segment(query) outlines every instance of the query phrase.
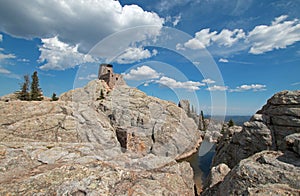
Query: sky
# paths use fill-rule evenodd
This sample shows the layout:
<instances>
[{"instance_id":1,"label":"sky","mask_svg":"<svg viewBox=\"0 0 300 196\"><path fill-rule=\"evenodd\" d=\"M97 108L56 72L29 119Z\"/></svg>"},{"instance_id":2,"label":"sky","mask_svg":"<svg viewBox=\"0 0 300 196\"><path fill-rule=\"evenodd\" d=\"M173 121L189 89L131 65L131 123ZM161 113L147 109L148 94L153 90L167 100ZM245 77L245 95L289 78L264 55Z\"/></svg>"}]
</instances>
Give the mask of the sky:
<instances>
[{"instance_id":1,"label":"sky","mask_svg":"<svg viewBox=\"0 0 300 196\"><path fill-rule=\"evenodd\" d=\"M38 71L41 87L45 95L50 97L53 93L60 94L74 88L80 87L97 78L98 66L102 63L113 64L115 72L122 74L128 85L135 87L150 95L177 103L181 99L188 99L197 111L203 110L205 114L251 115L261 108L272 95L283 90L300 90L300 0L173 0L119 0L88 0L82 1L60 0L0 0L0 96L15 92L20 89L24 75Z\"/></svg>"}]
</instances>

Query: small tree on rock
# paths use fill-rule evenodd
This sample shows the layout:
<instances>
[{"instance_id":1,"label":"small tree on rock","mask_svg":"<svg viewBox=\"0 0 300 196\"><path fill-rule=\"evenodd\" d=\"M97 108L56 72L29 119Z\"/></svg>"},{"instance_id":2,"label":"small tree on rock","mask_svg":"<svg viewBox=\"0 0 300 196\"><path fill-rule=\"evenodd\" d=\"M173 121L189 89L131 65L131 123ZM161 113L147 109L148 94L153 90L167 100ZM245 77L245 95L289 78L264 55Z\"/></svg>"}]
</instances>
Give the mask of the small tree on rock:
<instances>
[{"instance_id":1,"label":"small tree on rock","mask_svg":"<svg viewBox=\"0 0 300 196\"><path fill-rule=\"evenodd\" d=\"M21 86L21 90L22 91L18 92L18 99L25 101L29 101L30 100L30 96L29 91L28 93L30 83L29 76L30 75L24 75L24 82Z\"/></svg>"},{"instance_id":2,"label":"small tree on rock","mask_svg":"<svg viewBox=\"0 0 300 196\"><path fill-rule=\"evenodd\" d=\"M56 97L56 93L53 93L51 99L51 101L56 101L60 98Z\"/></svg>"},{"instance_id":3,"label":"small tree on rock","mask_svg":"<svg viewBox=\"0 0 300 196\"><path fill-rule=\"evenodd\" d=\"M100 95L97 99L97 100L101 100L105 98L104 95L103 89L101 89L100 94Z\"/></svg>"},{"instance_id":4,"label":"small tree on rock","mask_svg":"<svg viewBox=\"0 0 300 196\"><path fill-rule=\"evenodd\" d=\"M43 100L43 97L41 89L39 87L39 79L37 73L37 71L35 71L32 76L31 91L31 100L35 101L39 101Z\"/></svg>"},{"instance_id":5,"label":"small tree on rock","mask_svg":"<svg viewBox=\"0 0 300 196\"><path fill-rule=\"evenodd\" d=\"M228 123L229 128L230 127L234 126L234 122L231 118Z\"/></svg>"}]
</instances>

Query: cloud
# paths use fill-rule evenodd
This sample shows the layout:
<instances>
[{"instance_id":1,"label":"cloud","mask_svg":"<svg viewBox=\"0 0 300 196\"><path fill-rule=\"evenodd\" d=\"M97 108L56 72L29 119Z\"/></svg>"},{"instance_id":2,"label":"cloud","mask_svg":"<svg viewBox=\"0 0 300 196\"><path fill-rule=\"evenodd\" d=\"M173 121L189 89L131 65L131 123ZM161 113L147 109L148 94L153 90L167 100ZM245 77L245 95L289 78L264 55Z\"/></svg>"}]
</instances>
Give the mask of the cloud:
<instances>
[{"instance_id":1,"label":"cloud","mask_svg":"<svg viewBox=\"0 0 300 196\"><path fill-rule=\"evenodd\" d=\"M41 1L29 0L25 1L11 0L2 4L0 8L0 31L1 31L13 36L29 39L34 38L47 38L56 36L64 42L70 45L78 45L79 51L86 53L93 46L105 37L119 31L137 26L152 25L162 26L165 20L159 17L156 13L145 11L140 7L136 5L128 5L122 6L119 1L107 0L88 0L82 1L62 0L53 2L51 1Z\"/></svg>"},{"instance_id":2,"label":"cloud","mask_svg":"<svg viewBox=\"0 0 300 196\"><path fill-rule=\"evenodd\" d=\"M0 74L9 74L12 73L8 70L1 67L0 68Z\"/></svg>"},{"instance_id":3,"label":"cloud","mask_svg":"<svg viewBox=\"0 0 300 196\"><path fill-rule=\"evenodd\" d=\"M286 21L288 15L283 15L278 17L272 22L270 26L264 25L260 25L255 27L249 34L246 40L251 43L251 47L249 53L256 54L260 54L277 49L285 48L290 45L294 44L295 42L300 41L300 24L298 18L291 21Z\"/></svg>"},{"instance_id":4,"label":"cloud","mask_svg":"<svg viewBox=\"0 0 300 196\"><path fill-rule=\"evenodd\" d=\"M202 82L207 84L211 84L215 83L215 81L209 78L205 79L203 79Z\"/></svg>"},{"instance_id":5,"label":"cloud","mask_svg":"<svg viewBox=\"0 0 300 196\"><path fill-rule=\"evenodd\" d=\"M176 50L185 50L185 48L182 44L178 43L177 45L176 43Z\"/></svg>"},{"instance_id":6,"label":"cloud","mask_svg":"<svg viewBox=\"0 0 300 196\"><path fill-rule=\"evenodd\" d=\"M84 63L90 62L94 62L95 60L89 55L84 54L79 52L78 49L78 45L72 46L63 42L59 41L57 37L52 37L54 38L43 39L41 40L42 44L39 49L41 53L38 61L41 63L45 63L40 67L40 69L45 70L64 70L66 69L75 67L77 65Z\"/></svg>"},{"instance_id":7,"label":"cloud","mask_svg":"<svg viewBox=\"0 0 300 196\"><path fill-rule=\"evenodd\" d=\"M300 85L300 82L296 82L291 84L291 85L295 86L296 85Z\"/></svg>"},{"instance_id":8,"label":"cloud","mask_svg":"<svg viewBox=\"0 0 300 196\"><path fill-rule=\"evenodd\" d=\"M243 30L241 29L235 29L232 31L231 31L227 29L223 29L220 33L212 37L212 41L216 43L220 46L222 46L231 47L232 45L240 40L245 38L245 34Z\"/></svg>"},{"instance_id":9,"label":"cloud","mask_svg":"<svg viewBox=\"0 0 300 196\"><path fill-rule=\"evenodd\" d=\"M200 88L200 86L204 86L205 84L199 82L189 81L183 82L177 81L171 78L163 76L158 80L154 82L156 83L167 86L170 88L179 89L185 89L191 91L195 90L199 90Z\"/></svg>"},{"instance_id":10,"label":"cloud","mask_svg":"<svg viewBox=\"0 0 300 196\"><path fill-rule=\"evenodd\" d=\"M249 85L243 85L239 86L234 89L230 89L230 92L238 92L249 91L251 90L255 92L258 91L262 91L266 90L266 85L256 84L251 84Z\"/></svg>"},{"instance_id":11,"label":"cloud","mask_svg":"<svg viewBox=\"0 0 300 196\"><path fill-rule=\"evenodd\" d=\"M19 75L15 74L8 70L0 66L0 74L1 74L5 77L17 79L21 79L21 77Z\"/></svg>"},{"instance_id":12,"label":"cloud","mask_svg":"<svg viewBox=\"0 0 300 196\"><path fill-rule=\"evenodd\" d=\"M193 64L198 66L201 65L201 62L197 61L193 61Z\"/></svg>"},{"instance_id":13,"label":"cloud","mask_svg":"<svg viewBox=\"0 0 300 196\"><path fill-rule=\"evenodd\" d=\"M13 59L17 57L13 54L6 54L0 53L0 60L11 59Z\"/></svg>"},{"instance_id":14,"label":"cloud","mask_svg":"<svg viewBox=\"0 0 300 196\"><path fill-rule=\"evenodd\" d=\"M3 40L3 36L4 35L0 34L0 42L4 41Z\"/></svg>"},{"instance_id":15,"label":"cloud","mask_svg":"<svg viewBox=\"0 0 300 196\"><path fill-rule=\"evenodd\" d=\"M206 47L211 45L212 36L213 38L217 33L216 31L212 32L211 33L209 28L206 29L202 29L201 31L195 33L195 38L189 40L185 43L184 44L185 47L192 49L202 49Z\"/></svg>"},{"instance_id":16,"label":"cloud","mask_svg":"<svg viewBox=\"0 0 300 196\"><path fill-rule=\"evenodd\" d=\"M212 91L224 91L228 90L228 87L227 86L223 86L215 85L210 87L209 87L205 90Z\"/></svg>"},{"instance_id":17,"label":"cloud","mask_svg":"<svg viewBox=\"0 0 300 196\"><path fill-rule=\"evenodd\" d=\"M30 62L30 60L25 58L20 58L22 59L17 59L18 62Z\"/></svg>"},{"instance_id":18,"label":"cloud","mask_svg":"<svg viewBox=\"0 0 300 196\"><path fill-rule=\"evenodd\" d=\"M127 64L131 63L138 62L143 59L146 59L151 57L157 55L158 51L154 49L153 51L152 49L152 53L147 49L145 49L141 47L138 48L134 47L130 47L126 49L124 53L117 57L117 58L115 61L120 64Z\"/></svg>"},{"instance_id":19,"label":"cloud","mask_svg":"<svg viewBox=\"0 0 300 196\"><path fill-rule=\"evenodd\" d=\"M131 80L144 80L155 79L159 78L161 74L159 73L155 70L149 67L149 66L144 65L140 67L135 68L137 69L132 69L128 72L130 73L123 74L124 79Z\"/></svg>"},{"instance_id":20,"label":"cloud","mask_svg":"<svg viewBox=\"0 0 300 196\"><path fill-rule=\"evenodd\" d=\"M178 26L176 25L180 22L181 18L181 14L179 14L179 15L174 17L174 21L173 22L172 21L173 27Z\"/></svg>"},{"instance_id":21,"label":"cloud","mask_svg":"<svg viewBox=\"0 0 300 196\"><path fill-rule=\"evenodd\" d=\"M242 29L233 29L235 30L224 29L219 32L215 31L211 31L209 28L203 29L195 33L195 37L182 44L177 46L181 46L176 48L184 51L184 47L195 50L211 47L211 52L218 55L235 54L238 52L248 50L249 53L254 54L262 54L266 52L271 51L275 49L281 49L300 41L300 24L299 19L287 20L288 16L287 15L283 15L274 19L269 26L267 25L261 25L255 26L252 30L247 33Z\"/></svg>"},{"instance_id":22,"label":"cloud","mask_svg":"<svg viewBox=\"0 0 300 196\"><path fill-rule=\"evenodd\" d=\"M231 47L232 45L240 40L245 38L245 34L243 30L241 29L235 29L231 31L227 29L223 29L219 34L217 31L210 32L209 28L206 29L203 29L195 34L195 38L189 40L185 43L184 44L185 47L192 49L201 49L209 46L214 43L219 44L217 45L222 46Z\"/></svg>"},{"instance_id":23,"label":"cloud","mask_svg":"<svg viewBox=\"0 0 300 196\"><path fill-rule=\"evenodd\" d=\"M99 77L95 74L89 74L91 75L87 75L86 77L78 77L79 80L92 80L97 78Z\"/></svg>"},{"instance_id":24,"label":"cloud","mask_svg":"<svg viewBox=\"0 0 300 196\"><path fill-rule=\"evenodd\" d=\"M177 26L181 19L181 14L180 14L176 16L171 17L173 16L167 16L165 19L165 23L171 23L173 27Z\"/></svg>"},{"instance_id":25,"label":"cloud","mask_svg":"<svg viewBox=\"0 0 300 196\"><path fill-rule=\"evenodd\" d=\"M218 62L227 63L229 62L228 59L220 58L218 61Z\"/></svg>"},{"instance_id":26,"label":"cloud","mask_svg":"<svg viewBox=\"0 0 300 196\"><path fill-rule=\"evenodd\" d=\"M199 1L200 0L194 1L196 0L171 0L173 1L167 0L162 0L156 5L158 6L156 6L159 11L164 12L162 11L166 11L170 10L175 8L173 7L177 7L180 6L180 7L190 3L194 3Z\"/></svg>"}]
</instances>

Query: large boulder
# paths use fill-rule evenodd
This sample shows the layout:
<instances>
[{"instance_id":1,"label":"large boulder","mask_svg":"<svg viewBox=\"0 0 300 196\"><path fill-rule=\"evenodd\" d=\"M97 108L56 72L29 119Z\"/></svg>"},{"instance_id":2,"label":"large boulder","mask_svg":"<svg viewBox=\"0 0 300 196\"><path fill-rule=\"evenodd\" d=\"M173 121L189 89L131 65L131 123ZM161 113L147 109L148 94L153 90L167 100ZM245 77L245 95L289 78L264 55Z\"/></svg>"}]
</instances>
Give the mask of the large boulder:
<instances>
[{"instance_id":1,"label":"large boulder","mask_svg":"<svg viewBox=\"0 0 300 196\"><path fill-rule=\"evenodd\" d=\"M286 151L288 152L283 153L279 151L263 151L243 160L237 165L225 176L224 180L204 191L202 195L300 195L300 183L299 185L300 177L299 175L300 171L300 160L298 155L292 152Z\"/></svg>"},{"instance_id":2,"label":"large boulder","mask_svg":"<svg viewBox=\"0 0 300 196\"><path fill-rule=\"evenodd\" d=\"M300 91L284 91L276 94L268 100L267 104L250 119L250 121L245 123L242 129L229 129L225 131L216 149L216 153L213 159L213 166L217 166L222 163L228 165L231 170L224 178L217 183L207 182L203 195L255 195L260 194L264 195L283 194L299 195L299 191L300 187L299 183L300 159L299 155L300 127Z\"/></svg>"},{"instance_id":3,"label":"large boulder","mask_svg":"<svg viewBox=\"0 0 300 196\"><path fill-rule=\"evenodd\" d=\"M268 100L267 104L251 118L249 122L244 123L243 129L233 134L231 138L226 138L226 132L216 150L216 154L214 158L213 165L215 166L221 163L226 163L231 169L241 160L263 150L287 150L286 137L291 134L300 133L300 91L283 91L276 94Z\"/></svg>"},{"instance_id":4,"label":"large boulder","mask_svg":"<svg viewBox=\"0 0 300 196\"><path fill-rule=\"evenodd\" d=\"M258 113L263 114L264 123L272 130L273 138L273 144L276 149L284 150L284 138L289 135L296 133L300 133L300 90L296 91L283 91L274 95L273 97L269 99L267 103Z\"/></svg>"},{"instance_id":5,"label":"large boulder","mask_svg":"<svg viewBox=\"0 0 300 196\"><path fill-rule=\"evenodd\" d=\"M40 143L35 142L17 143L10 142L0 144L0 172L1 176L0 183L1 184L0 195L172 195L176 194L183 195L193 195L193 189L192 170L187 162L177 163L173 160L165 158L160 158L149 155L145 157L133 160L123 154L119 154L119 159L112 159L112 155L119 152L108 151L104 152L101 145L89 143ZM113 160L109 162L103 160L109 157ZM122 168L119 163L123 164ZM144 167L147 166L147 171ZM125 165L131 165L130 167Z\"/></svg>"},{"instance_id":6,"label":"large boulder","mask_svg":"<svg viewBox=\"0 0 300 196\"><path fill-rule=\"evenodd\" d=\"M174 160L185 158L195 151L201 141L200 134L197 130L197 126L192 119L188 117L184 111L173 103L148 96L139 90L123 85L110 89L104 81L94 80L82 88L72 90L61 95L59 101L52 102L48 101L33 102L19 101L0 101L0 184L1 188L0 195L30 195L34 194L55 195L146 195L194 195L194 187L192 169L187 162L178 163Z\"/></svg>"}]
</instances>

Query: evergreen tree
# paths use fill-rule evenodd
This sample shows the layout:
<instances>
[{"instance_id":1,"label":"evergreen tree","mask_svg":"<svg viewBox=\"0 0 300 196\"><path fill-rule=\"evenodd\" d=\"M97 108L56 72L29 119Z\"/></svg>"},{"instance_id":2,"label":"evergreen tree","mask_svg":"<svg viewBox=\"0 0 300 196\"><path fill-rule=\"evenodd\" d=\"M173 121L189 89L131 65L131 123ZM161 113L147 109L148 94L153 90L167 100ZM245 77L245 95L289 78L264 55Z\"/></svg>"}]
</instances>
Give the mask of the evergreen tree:
<instances>
[{"instance_id":1,"label":"evergreen tree","mask_svg":"<svg viewBox=\"0 0 300 196\"><path fill-rule=\"evenodd\" d=\"M43 98L41 89L39 87L39 77L38 79L37 71L35 71L32 76L31 90L30 94L31 92L31 100L36 101L41 101Z\"/></svg>"},{"instance_id":2,"label":"evergreen tree","mask_svg":"<svg viewBox=\"0 0 300 196\"><path fill-rule=\"evenodd\" d=\"M193 105L192 106L192 111L191 111L193 115L195 113L195 109Z\"/></svg>"},{"instance_id":3,"label":"evergreen tree","mask_svg":"<svg viewBox=\"0 0 300 196\"><path fill-rule=\"evenodd\" d=\"M53 93L52 96L51 100L54 101L56 101L60 98L56 97L56 93Z\"/></svg>"},{"instance_id":4,"label":"evergreen tree","mask_svg":"<svg viewBox=\"0 0 300 196\"><path fill-rule=\"evenodd\" d=\"M97 100L101 100L105 98L104 95L103 89L101 89L100 94L100 95L97 99Z\"/></svg>"},{"instance_id":5,"label":"evergreen tree","mask_svg":"<svg viewBox=\"0 0 300 196\"><path fill-rule=\"evenodd\" d=\"M200 113L202 122L203 130L206 130L207 128L205 123L204 114L202 110L201 111ZM199 123L200 123L200 122L199 121Z\"/></svg>"},{"instance_id":6,"label":"evergreen tree","mask_svg":"<svg viewBox=\"0 0 300 196\"><path fill-rule=\"evenodd\" d=\"M190 104L188 104L187 109L187 116L190 117L191 117L191 113Z\"/></svg>"},{"instance_id":7,"label":"evergreen tree","mask_svg":"<svg viewBox=\"0 0 300 196\"><path fill-rule=\"evenodd\" d=\"M232 119L230 119L228 123L229 128L230 127L234 126L234 123Z\"/></svg>"},{"instance_id":8,"label":"evergreen tree","mask_svg":"<svg viewBox=\"0 0 300 196\"><path fill-rule=\"evenodd\" d=\"M21 91L19 92L18 93L18 99L25 101L29 101L30 100L30 96L29 91L28 93L30 83L29 79L29 75L24 75L24 82L21 87Z\"/></svg>"}]
</instances>

